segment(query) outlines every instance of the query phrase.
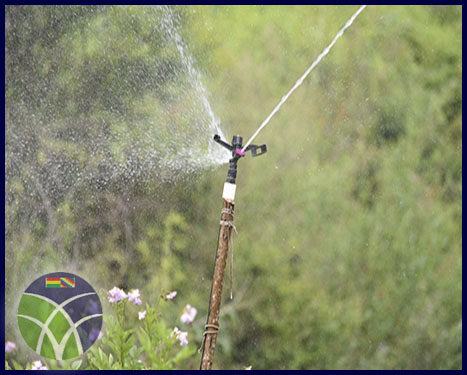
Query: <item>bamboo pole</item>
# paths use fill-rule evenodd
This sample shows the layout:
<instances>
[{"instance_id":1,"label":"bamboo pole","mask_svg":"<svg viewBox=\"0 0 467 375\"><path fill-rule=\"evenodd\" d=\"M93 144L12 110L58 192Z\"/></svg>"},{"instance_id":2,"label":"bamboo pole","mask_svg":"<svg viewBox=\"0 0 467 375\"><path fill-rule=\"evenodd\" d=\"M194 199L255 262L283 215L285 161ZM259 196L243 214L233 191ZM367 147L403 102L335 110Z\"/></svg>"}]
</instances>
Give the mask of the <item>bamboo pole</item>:
<instances>
[{"instance_id":1,"label":"bamboo pole","mask_svg":"<svg viewBox=\"0 0 467 375\"><path fill-rule=\"evenodd\" d=\"M233 225L233 217L234 201L224 199L218 238L218 242L214 270L207 321L203 336L202 357L200 367L201 370L210 370L212 367L218 329L219 329L219 317L224 277L229 248L229 243Z\"/></svg>"}]
</instances>

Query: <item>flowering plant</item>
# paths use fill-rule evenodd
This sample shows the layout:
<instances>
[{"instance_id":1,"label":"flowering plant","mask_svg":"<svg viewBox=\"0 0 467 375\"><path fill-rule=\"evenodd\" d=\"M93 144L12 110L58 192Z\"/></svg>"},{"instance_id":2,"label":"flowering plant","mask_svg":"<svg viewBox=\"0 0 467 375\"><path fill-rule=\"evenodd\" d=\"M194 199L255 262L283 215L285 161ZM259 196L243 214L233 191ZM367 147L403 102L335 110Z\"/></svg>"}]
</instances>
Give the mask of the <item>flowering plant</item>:
<instances>
[{"instance_id":1,"label":"flowering plant","mask_svg":"<svg viewBox=\"0 0 467 375\"><path fill-rule=\"evenodd\" d=\"M121 289L115 287L109 291L107 296L114 309L115 316L103 317L108 329L106 334L102 339L102 345L92 347L88 356L90 367L97 369L173 369L178 362L193 355L196 351L194 346L188 343L188 332L178 331L178 328L170 329L161 318L154 307L146 304L144 311L131 311L131 305L141 305L142 301L139 289L134 289L127 293ZM135 328L126 328L127 313L137 315L140 325ZM165 302L168 298L160 298Z\"/></svg>"}]
</instances>

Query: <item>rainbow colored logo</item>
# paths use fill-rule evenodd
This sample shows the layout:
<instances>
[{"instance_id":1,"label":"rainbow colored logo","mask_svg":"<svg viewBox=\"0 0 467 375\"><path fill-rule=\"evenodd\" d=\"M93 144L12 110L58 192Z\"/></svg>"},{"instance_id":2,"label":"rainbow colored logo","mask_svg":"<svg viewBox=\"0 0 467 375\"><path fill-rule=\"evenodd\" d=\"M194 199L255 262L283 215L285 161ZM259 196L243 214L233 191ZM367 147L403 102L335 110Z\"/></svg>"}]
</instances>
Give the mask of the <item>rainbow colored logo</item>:
<instances>
[{"instance_id":1,"label":"rainbow colored logo","mask_svg":"<svg viewBox=\"0 0 467 375\"><path fill-rule=\"evenodd\" d=\"M64 288L74 288L75 286L75 277L46 277L45 280L45 284L47 288L53 288L57 287Z\"/></svg>"}]
</instances>

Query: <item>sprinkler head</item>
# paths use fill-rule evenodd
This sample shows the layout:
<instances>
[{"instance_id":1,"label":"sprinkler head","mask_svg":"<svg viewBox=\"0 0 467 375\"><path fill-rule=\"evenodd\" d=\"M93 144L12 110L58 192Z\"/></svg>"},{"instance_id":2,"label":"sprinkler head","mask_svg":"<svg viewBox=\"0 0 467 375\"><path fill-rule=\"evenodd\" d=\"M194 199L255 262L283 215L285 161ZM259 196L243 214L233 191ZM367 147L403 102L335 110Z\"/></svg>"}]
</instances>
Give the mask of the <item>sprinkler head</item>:
<instances>
[{"instance_id":1,"label":"sprinkler head","mask_svg":"<svg viewBox=\"0 0 467 375\"><path fill-rule=\"evenodd\" d=\"M219 135L214 135L214 140L221 145L227 149L232 152L232 157L236 157L237 159L240 157L245 156L247 151L251 151L253 157L259 156L267 152L267 146L264 144L259 146L251 144L247 147L245 151L242 151L242 142L243 140L241 136L237 135L233 136L232 144L228 144L227 142L223 141Z\"/></svg>"},{"instance_id":2,"label":"sprinkler head","mask_svg":"<svg viewBox=\"0 0 467 375\"><path fill-rule=\"evenodd\" d=\"M235 184L237 171L237 163L240 158L246 155L246 151L251 151L253 157L259 156L267 152L267 146L264 144L259 146L251 144L243 152L242 148L242 144L243 140L241 136L237 135L233 136L231 145L221 139L219 135L215 135L214 140L222 146L226 148L232 152L232 158L229 160L230 164L229 169L227 174L227 178L226 182L233 184Z\"/></svg>"}]
</instances>

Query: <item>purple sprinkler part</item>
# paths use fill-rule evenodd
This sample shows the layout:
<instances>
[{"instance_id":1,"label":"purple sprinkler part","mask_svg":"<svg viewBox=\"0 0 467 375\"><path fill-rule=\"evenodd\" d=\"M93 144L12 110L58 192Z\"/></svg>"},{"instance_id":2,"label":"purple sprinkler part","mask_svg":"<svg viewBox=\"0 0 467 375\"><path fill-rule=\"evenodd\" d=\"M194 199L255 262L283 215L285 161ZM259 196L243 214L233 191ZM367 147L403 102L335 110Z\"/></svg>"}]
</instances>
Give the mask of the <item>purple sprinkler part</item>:
<instances>
[{"instance_id":1,"label":"purple sprinkler part","mask_svg":"<svg viewBox=\"0 0 467 375\"><path fill-rule=\"evenodd\" d=\"M242 156L245 156L246 155L246 151L242 151L242 149L236 149L235 152L235 154Z\"/></svg>"}]
</instances>

